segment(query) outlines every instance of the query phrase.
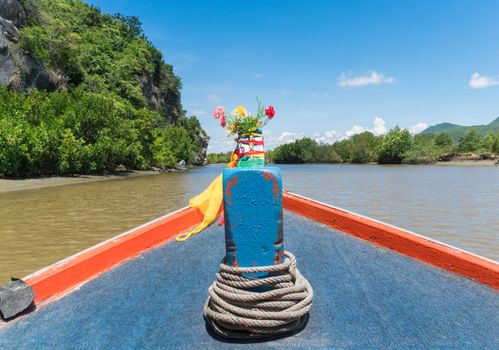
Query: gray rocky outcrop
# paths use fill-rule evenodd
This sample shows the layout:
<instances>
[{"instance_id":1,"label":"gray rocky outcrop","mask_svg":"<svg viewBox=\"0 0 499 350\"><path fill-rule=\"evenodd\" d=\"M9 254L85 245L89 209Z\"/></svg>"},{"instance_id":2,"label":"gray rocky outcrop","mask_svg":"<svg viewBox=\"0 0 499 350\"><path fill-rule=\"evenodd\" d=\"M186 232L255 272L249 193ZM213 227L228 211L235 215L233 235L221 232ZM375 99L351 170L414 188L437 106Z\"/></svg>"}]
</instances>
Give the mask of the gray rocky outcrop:
<instances>
[{"instance_id":1,"label":"gray rocky outcrop","mask_svg":"<svg viewBox=\"0 0 499 350\"><path fill-rule=\"evenodd\" d=\"M143 75L138 77L142 92L146 100L148 108L159 112L169 117L168 123L176 123L183 113L180 106L180 92L177 90L175 91L171 89L161 89L154 81L154 77L147 75Z\"/></svg>"},{"instance_id":2,"label":"gray rocky outcrop","mask_svg":"<svg viewBox=\"0 0 499 350\"><path fill-rule=\"evenodd\" d=\"M23 26L26 22L26 14L24 8L18 0L0 0L0 16L6 20L10 21L15 27L19 28Z\"/></svg>"},{"instance_id":3,"label":"gray rocky outcrop","mask_svg":"<svg viewBox=\"0 0 499 350\"><path fill-rule=\"evenodd\" d=\"M209 140L210 139L207 135L205 131L201 129L198 134L197 136L198 144L200 145L200 149L198 153L197 153L192 161L193 166L194 165L204 165L206 164L207 156L207 151Z\"/></svg>"},{"instance_id":4,"label":"gray rocky outcrop","mask_svg":"<svg viewBox=\"0 0 499 350\"><path fill-rule=\"evenodd\" d=\"M36 88L51 91L55 90L56 86L56 76L47 69L44 64L19 48L17 44L19 40L19 28L26 23L26 15L24 9L18 0L0 0L0 85L5 85L16 91L22 91Z\"/></svg>"}]
</instances>

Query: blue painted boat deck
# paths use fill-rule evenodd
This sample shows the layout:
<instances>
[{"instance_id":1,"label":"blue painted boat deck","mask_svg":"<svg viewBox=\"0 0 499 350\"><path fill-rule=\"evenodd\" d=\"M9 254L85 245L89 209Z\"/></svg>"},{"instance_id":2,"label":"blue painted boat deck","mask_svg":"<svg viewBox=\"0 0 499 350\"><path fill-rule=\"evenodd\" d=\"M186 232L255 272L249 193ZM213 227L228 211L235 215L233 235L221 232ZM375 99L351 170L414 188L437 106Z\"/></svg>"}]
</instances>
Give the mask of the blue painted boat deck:
<instances>
[{"instance_id":1,"label":"blue painted boat deck","mask_svg":"<svg viewBox=\"0 0 499 350\"><path fill-rule=\"evenodd\" d=\"M301 332L291 337L263 343L246 344L225 342L215 339L207 333L202 313L208 287L212 282L224 252L223 229L214 225L182 245L172 241L121 265L84 285L78 290L26 316L0 327L0 349L147 349L188 348L192 349L273 348L405 349L431 349L436 348L499 349L499 294L489 287L397 254L290 213L285 213L285 248L295 253L300 270L314 287L314 302L307 327Z\"/></svg>"}]
</instances>

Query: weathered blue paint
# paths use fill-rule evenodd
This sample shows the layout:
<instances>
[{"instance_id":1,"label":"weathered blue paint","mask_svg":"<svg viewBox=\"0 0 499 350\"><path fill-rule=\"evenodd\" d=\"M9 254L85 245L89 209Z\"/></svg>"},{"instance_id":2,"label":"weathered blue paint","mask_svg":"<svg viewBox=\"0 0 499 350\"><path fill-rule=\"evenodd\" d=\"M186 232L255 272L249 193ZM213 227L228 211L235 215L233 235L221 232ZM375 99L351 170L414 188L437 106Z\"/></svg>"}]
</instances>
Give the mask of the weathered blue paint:
<instances>
[{"instance_id":1,"label":"weathered blue paint","mask_svg":"<svg viewBox=\"0 0 499 350\"><path fill-rule=\"evenodd\" d=\"M308 325L302 332L292 337L264 343L237 344L212 338L206 330L206 325L201 311L206 300L207 290L219 268L220 257L224 254L223 229L214 224L182 244L169 243L143 253L83 285L72 293L6 325L0 320L0 350L131 349L212 349L217 350L252 349L409 349L499 349L499 293L485 285L388 250L285 211L284 216L284 227L286 234L286 247L296 255L300 270L314 287L314 301Z\"/></svg>"},{"instance_id":2,"label":"weathered blue paint","mask_svg":"<svg viewBox=\"0 0 499 350\"><path fill-rule=\"evenodd\" d=\"M280 169L276 167L266 167L262 168L239 168L225 169L223 175L226 257L227 263L234 266L246 267L255 266L268 266L280 261L283 249L282 194L282 181Z\"/></svg>"}]
</instances>

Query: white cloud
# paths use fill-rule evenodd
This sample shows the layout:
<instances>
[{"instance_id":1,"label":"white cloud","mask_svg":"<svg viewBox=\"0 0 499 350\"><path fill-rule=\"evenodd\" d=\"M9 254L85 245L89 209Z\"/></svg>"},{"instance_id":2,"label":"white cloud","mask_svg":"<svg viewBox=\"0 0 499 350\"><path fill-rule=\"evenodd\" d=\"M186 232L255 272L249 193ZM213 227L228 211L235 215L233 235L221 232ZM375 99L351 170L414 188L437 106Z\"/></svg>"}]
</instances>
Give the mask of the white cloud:
<instances>
[{"instance_id":1,"label":"white cloud","mask_svg":"<svg viewBox=\"0 0 499 350\"><path fill-rule=\"evenodd\" d=\"M292 91L287 89L282 89L280 92L281 96L290 96L292 93Z\"/></svg>"},{"instance_id":2,"label":"white cloud","mask_svg":"<svg viewBox=\"0 0 499 350\"><path fill-rule=\"evenodd\" d=\"M385 134L387 132L387 128L386 128L384 119L379 117L375 117L373 121L373 127L371 130L370 128L361 126L355 125L349 130L346 131L344 137L342 138L348 138L354 135L362 133L367 131L372 133L377 136Z\"/></svg>"},{"instance_id":3,"label":"white cloud","mask_svg":"<svg viewBox=\"0 0 499 350\"><path fill-rule=\"evenodd\" d=\"M346 131L345 134L346 138L349 138L354 135L362 133L369 130L361 126L354 125L351 129Z\"/></svg>"},{"instance_id":4,"label":"white cloud","mask_svg":"<svg viewBox=\"0 0 499 350\"><path fill-rule=\"evenodd\" d=\"M296 133L288 131L283 132L279 138L274 141L274 147L285 143L289 143L305 137L309 137L320 143L324 143L331 144L337 141L349 138L353 136L367 131L372 133L377 136L386 134L387 130L384 119L376 116L373 121L373 129L367 127L355 125L350 129L344 132L340 132L333 130L322 132L316 132L312 134Z\"/></svg>"},{"instance_id":5,"label":"white cloud","mask_svg":"<svg viewBox=\"0 0 499 350\"><path fill-rule=\"evenodd\" d=\"M224 129L220 128L212 134L210 134L210 140L208 146L208 153L212 153L227 152L232 151L235 147L236 144L233 137L228 137Z\"/></svg>"},{"instance_id":6,"label":"white cloud","mask_svg":"<svg viewBox=\"0 0 499 350\"><path fill-rule=\"evenodd\" d=\"M408 128L409 132L414 135L419 133L428 128L428 124L425 122L420 122Z\"/></svg>"},{"instance_id":7,"label":"white cloud","mask_svg":"<svg viewBox=\"0 0 499 350\"><path fill-rule=\"evenodd\" d=\"M499 84L498 78L481 75L479 73L475 72L471 77L469 81L469 86L474 89L478 89L490 87Z\"/></svg>"},{"instance_id":8,"label":"white cloud","mask_svg":"<svg viewBox=\"0 0 499 350\"><path fill-rule=\"evenodd\" d=\"M348 131L340 131L332 130L321 132L310 133L286 131L282 132L279 137L274 137L270 130L265 132L265 148L268 150L274 149L278 146L286 143L290 143L303 138L308 137L314 139L316 142L321 143L331 144L337 141L343 140L364 132L370 132L377 136L383 135L387 133L386 121L380 117L374 117L372 124L372 128L358 125L353 125ZM232 138L229 138L225 135L217 135L210 140L209 152L226 152L232 149L236 145ZM412 134L416 134L422 131L428 127L427 123L421 122L407 128Z\"/></svg>"},{"instance_id":9,"label":"white cloud","mask_svg":"<svg viewBox=\"0 0 499 350\"><path fill-rule=\"evenodd\" d=\"M269 131L264 131L264 137L265 145L265 149L269 150L273 149L283 143L279 141L278 138L274 137L271 130L267 130Z\"/></svg>"},{"instance_id":10,"label":"white cloud","mask_svg":"<svg viewBox=\"0 0 499 350\"><path fill-rule=\"evenodd\" d=\"M350 77L348 74L343 73L337 78L338 82L337 86L344 88L353 87L360 87L370 85L374 85L394 83L395 79L392 77L385 77L384 74L374 71L370 71L363 75L354 77Z\"/></svg>"},{"instance_id":11,"label":"white cloud","mask_svg":"<svg viewBox=\"0 0 499 350\"><path fill-rule=\"evenodd\" d=\"M295 141L304 137L306 136L302 133L296 133L284 131L279 137L278 140L281 143L287 143Z\"/></svg>"},{"instance_id":12,"label":"white cloud","mask_svg":"<svg viewBox=\"0 0 499 350\"><path fill-rule=\"evenodd\" d=\"M260 73L255 73L254 76L256 79L260 79L264 76Z\"/></svg>"},{"instance_id":13,"label":"white cloud","mask_svg":"<svg viewBox=\"0 0 499 350\"><path fill-rule=\"evenodd\" d=\"M321 143L325 143L329 144L333 143L338 140L341 139L341 135L336 131L334 130L330 130L332 131L318 132L313 135L313 139L317 142Z\"/></svg>"},{"instance_id":14,"label":"white cloud","mask_svg":"<svg viewBox=\"0 0 499 350\"><path fill-rule=\"evenodd\" d=\"M385 121L381 118L377 117L375 117L373 121L373 126L372 132L376 135L382 135L386 133L387 131L387 129L385 125Z\"/></svg>"},{"instance_id":15,"label":"white cloud","mask_svg":"<svg viewBox=\"0 0 499 350\"><path fill-rule=\"evenodd\" d=\"M220 103L221 99L218 95L214 94L209 94L207 97L210 102L214 104Z\"/></svg>"},{"instance_id":16,"label":"white cloud","mask_svg":"<svg viewBox=\"0 0 499 350\"><path fill-rule=\"evenodd\" d=\"M202 116L207 114L207 112L203 109L193 109L191 112L192 115L198 116Z\"/></svg>"}]
</instances>

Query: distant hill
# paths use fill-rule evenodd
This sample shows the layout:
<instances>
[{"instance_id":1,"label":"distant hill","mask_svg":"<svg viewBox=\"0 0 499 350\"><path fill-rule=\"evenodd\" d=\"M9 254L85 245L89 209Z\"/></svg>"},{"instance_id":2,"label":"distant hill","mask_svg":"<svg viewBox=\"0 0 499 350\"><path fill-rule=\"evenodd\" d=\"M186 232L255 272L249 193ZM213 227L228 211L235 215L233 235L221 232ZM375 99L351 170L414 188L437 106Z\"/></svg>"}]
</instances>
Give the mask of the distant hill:
<instances>
[{"instance_id":1,"label":"distant hill","mask_svg":"<svg viewBox=\"0 0 499 350\"><path fill-rule=\"evenodd\" d=\"M486 125L463 126L455 124L449 123L442 123L431 126L420 133L423 134L437 134L445 132L449 134L453 139L454 141L458 141L460 137L470 129L474 129L478 131L482 136L492 133L499 133L499 117L498 117L490 123Z\"/></svg>"}]
</instances>

